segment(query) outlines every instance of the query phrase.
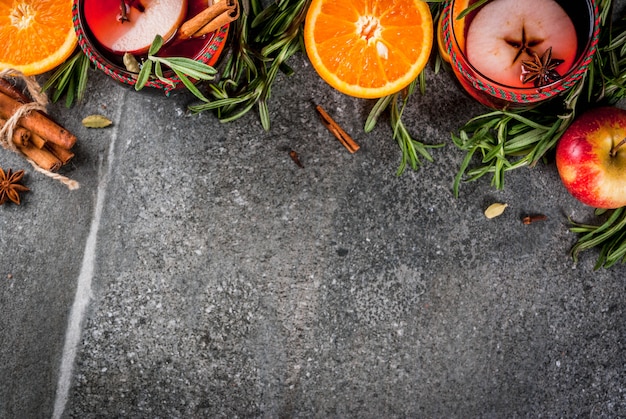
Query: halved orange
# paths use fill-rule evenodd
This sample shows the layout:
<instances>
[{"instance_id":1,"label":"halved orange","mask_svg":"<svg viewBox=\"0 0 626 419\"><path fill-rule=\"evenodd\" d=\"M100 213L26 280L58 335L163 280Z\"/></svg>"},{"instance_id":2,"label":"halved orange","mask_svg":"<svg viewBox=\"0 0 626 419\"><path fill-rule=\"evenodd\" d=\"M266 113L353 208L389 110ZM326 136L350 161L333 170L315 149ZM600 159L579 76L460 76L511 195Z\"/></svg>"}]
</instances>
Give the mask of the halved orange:
<instances>
[{"instance_id":1,"label":"halved orange","mask_svg":"<svg viewBox=\"0 0 626 419\"><path fill-rule=\"evenodd\" d=\"M73 27L72 14L72 0L14 0L0 2L0 57L0 71L9 68L18 70L27 75L34 75L43 73L56 67L65 61L73 52L77 44L77 38Z\"/></svg>"},{"instance_id":2,"label":"halved orange","mask_svg":"<svg viewBox=\"0 0 626 419\"><path fill-rule=\"evenodd\" d=\"M418 0L312 0L306 16L304 34L306 52L314 68L324 81L342 93L362 98L378 98L398 92L412 82L426 66L433 45L433 22L428 3Z\"/></svg>"}]
</instances>

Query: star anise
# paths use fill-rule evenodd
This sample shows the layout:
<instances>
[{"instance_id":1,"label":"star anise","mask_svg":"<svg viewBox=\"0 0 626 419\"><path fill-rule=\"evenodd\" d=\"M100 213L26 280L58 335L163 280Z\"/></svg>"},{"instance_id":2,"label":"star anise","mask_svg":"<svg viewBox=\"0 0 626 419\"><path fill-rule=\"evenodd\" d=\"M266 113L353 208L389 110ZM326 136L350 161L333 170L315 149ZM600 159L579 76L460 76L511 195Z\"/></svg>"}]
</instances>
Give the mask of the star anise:
<instances>
[{"instance_id":1,"label":"star anise","mask_svg":"<svg viewBox=\"0 0 626 419\"><path fill-rule=\"evenodd\" d=\"M557 67L565 61L561 59L552 59L552 47L550 47L539 57L537 53L533 53L533 59L531 60L522 61L522 68L521 79L522 83L526 83L533 82L535 87L540 87L554 82L558 80L562 77L556 70Z\"/></svg>"},{"instance_id":2,"label":"star anise","mask_svg":"<svg viewBox=\"0 0 626 419\"><path fill-rule=\"evenodd\" d=\"M0 166L0 205L4 204L8 199L18 205L20 204L20 197L19 192L25 192L30 189L18 182L24 177L24 171L22 170L13 173L9 168L6 173Z\"/></svg>"}]
</instances>

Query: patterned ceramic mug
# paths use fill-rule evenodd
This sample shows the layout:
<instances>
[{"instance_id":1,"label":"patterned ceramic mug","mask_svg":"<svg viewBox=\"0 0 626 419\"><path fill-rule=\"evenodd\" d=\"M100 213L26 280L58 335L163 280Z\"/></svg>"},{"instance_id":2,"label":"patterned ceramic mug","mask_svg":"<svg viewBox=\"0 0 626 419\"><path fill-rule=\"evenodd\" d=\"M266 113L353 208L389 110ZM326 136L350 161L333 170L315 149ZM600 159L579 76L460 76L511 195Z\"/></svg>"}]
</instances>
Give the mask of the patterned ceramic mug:
<instances>
[{"instance_id":1,"label":"patterned ceramic mug","mask_svg":"<svg viewBox=\"0 0 626 419\"><path fill-rule=\"evenodd\" d=\"M128 71L123 62L123 55L111 51L98 42L87 22L85 11L86 7L85 3L91 2L97 7L101 7L106 2L112 2L121 9L119 0L74 0L72 12L75 30L77 34L79 46L92 63L100 70L119 82L130 85L136 85L137 73ZM226 43L230 24L226 24L215 31L198 38L191 39L175 43L165 44L158 54L167 57L184 57L193 59L212 66L216 64ZM145 85L163 90L168 94L175 89L183 86L180 80L174 73L164 71L165 81L157 78L151 78ZM209 0L188 0L185 20L197 14L209 5ZM106 16L97 14L97 18ZM138 62L143 58L138 56Z\"/></svg>"},{"instance_id":2,"label":"patterned ceramic mug","mask_svg":"<svg viewBox=\"0 0 626 419\"><path fill-rule=\"evenodd\" d=\"M494 0L485 2L474 9L470 8L478 0L450 0L444 5L439 24L439 52L443 59L448 62L457 81L470 96L486 106L496 109L522 109L531 108L569 90L582 78L590 63L598 43L600 22L598 7L595 0Z\"/></svg>"}]
</instances>

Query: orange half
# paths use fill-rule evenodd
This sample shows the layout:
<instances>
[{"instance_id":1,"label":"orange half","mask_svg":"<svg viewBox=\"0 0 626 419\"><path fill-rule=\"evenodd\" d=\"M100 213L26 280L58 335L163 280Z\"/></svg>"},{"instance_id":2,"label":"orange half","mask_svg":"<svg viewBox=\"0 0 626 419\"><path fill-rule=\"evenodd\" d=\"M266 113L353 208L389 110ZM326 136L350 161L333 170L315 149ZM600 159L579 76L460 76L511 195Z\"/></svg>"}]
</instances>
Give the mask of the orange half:
<instances>
[{"instance_id":1,"label":"orange half","mask_svg":"<svg viewBox=\"0 0 626 419\"><path fill-rule=\"evenodd\" d=\"M428 62L433 42L433 22L428 3L419 0L312 0L306 16L304 34L306 52L314 68L324 81L342 93L361 98L378 98L398 92L412 82L420 73Z\"/></svg>"},{"instance_id":2,"label":"orange half","mask_svg":"<svg viewBox=\"0 0 626 419\"><path fill-rule=\"evenodd\" d=\"M15 0L0 2L0 57L0 71L9 68L18 70L29 76L43 73L56 67L65 61L73 52L77 44L77 38L73 27L72 14L72 0Z\"/></svg>"}]
</instances>

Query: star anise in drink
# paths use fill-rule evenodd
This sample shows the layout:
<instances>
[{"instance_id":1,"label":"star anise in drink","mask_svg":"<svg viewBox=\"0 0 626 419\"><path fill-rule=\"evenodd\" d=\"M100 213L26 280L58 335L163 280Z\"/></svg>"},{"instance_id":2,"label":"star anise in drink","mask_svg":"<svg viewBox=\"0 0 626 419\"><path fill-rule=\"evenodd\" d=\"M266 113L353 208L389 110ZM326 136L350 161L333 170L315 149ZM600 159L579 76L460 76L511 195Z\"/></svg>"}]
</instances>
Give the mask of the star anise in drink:
<instances>
[{"instance_id":1,"label":"star anise in drink","mask_svg":"<svg viewBox=\"0 0 626 419\"><path fill-rule=\"evenodd\" d=\"M29 191L29 188L19 183L24 175L24 171L20 170L13 173L11 169L8 169L6 173L0 167L0 205L4 204L8 199L18 205L20 204L20 197L19 192L24 192Z\"/></svg>"},{"instance_id":2,"label":"star anise in drink","mask_svg":"<svg viewBox=\"0 0 626 419\"><path fill-rule=\"evenodd\" d=\"M565 61L561 59L552 58L552 47L550 47L539 57L537 53L533 53L533 59L522 61L522 68L521 79L522 83L528 83L533 82L534 86L537 87L545 86L558 80L563 77L556 71L557 67Z\"/></svg>"}]
</instances>

